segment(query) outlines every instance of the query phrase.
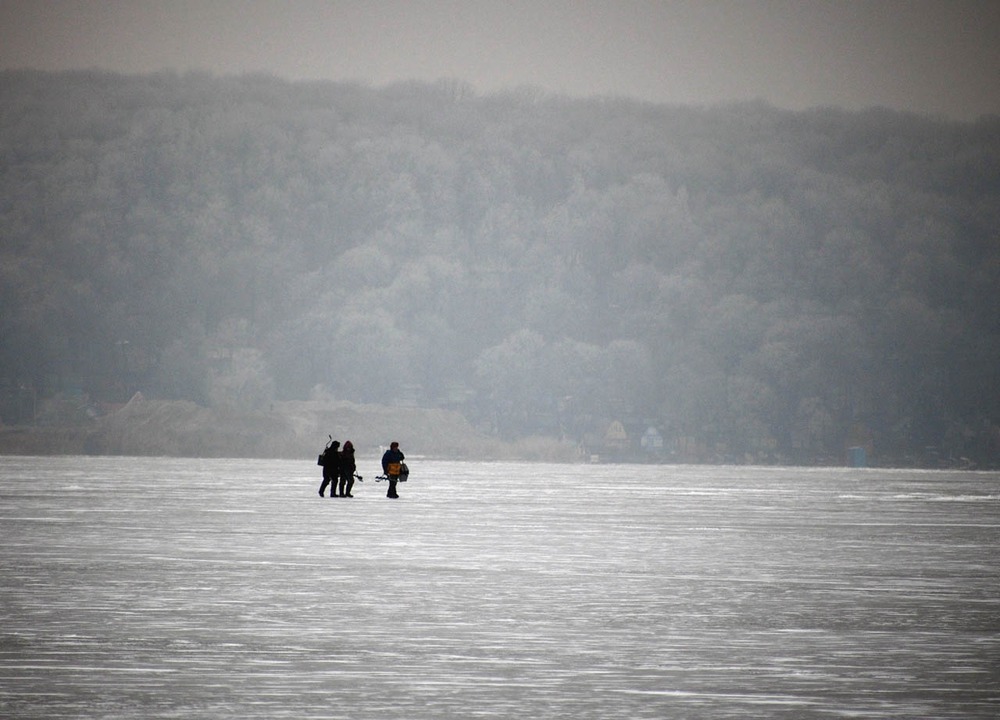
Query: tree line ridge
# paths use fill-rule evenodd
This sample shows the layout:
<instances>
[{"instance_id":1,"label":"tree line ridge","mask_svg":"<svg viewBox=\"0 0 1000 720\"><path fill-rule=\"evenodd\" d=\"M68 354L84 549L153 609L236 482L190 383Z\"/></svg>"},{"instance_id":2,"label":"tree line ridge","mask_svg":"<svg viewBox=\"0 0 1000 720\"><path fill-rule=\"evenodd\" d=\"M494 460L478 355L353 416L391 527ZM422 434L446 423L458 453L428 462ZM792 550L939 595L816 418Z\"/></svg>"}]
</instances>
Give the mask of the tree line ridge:
<instances>
[{"instance_id":1,"label":"tree line ridge","mask_svg":"<svg viewBox=\"0 0 1000 720\"><path fill-rule=\"evenodd\" d=\"M545 436L596 454L684 461L839 462L849 446L865 446L876 463L1000 465L1000 118L960 123L878 109L783 111L756 102L709 108L657 105L608 98L570 99L527 90L481 96L459 82L403 83L383 88L246 75L0 72L0 417L7 427L89 422L135 395L231 413L264 413L276 403L330 401L457 412L481 436L505 443ZM637 440L651 427L664 441L645 455ZM616 421L628 434L624 447L607 444L607 429Z\"/></svg>"}]
</instances>

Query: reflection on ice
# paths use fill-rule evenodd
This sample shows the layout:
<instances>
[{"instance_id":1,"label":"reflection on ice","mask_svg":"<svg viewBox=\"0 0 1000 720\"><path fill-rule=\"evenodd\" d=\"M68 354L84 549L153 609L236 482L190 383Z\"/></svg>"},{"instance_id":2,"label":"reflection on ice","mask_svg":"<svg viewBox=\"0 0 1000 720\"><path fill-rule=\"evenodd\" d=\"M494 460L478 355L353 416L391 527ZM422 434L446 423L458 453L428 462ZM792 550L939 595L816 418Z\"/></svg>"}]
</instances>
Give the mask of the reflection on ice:
<instances>
[{"instance_id":1,"label":"reflection on ice","mask_svg":"<svg viewBox=\"0 0 1000 720\"><path fill-rule=\"evenodd\" d=\"M319 500L314 466L307 462L94 458L0 458L0 715L13 718L106 717L374 718L475 717L589 718L910 717L993 718L1000 712L1000 499L997 474L803 469L479 464L421 461L399 502L387 502L377 485L355 485L355 500Z\"/></svg>"}]
</instances>

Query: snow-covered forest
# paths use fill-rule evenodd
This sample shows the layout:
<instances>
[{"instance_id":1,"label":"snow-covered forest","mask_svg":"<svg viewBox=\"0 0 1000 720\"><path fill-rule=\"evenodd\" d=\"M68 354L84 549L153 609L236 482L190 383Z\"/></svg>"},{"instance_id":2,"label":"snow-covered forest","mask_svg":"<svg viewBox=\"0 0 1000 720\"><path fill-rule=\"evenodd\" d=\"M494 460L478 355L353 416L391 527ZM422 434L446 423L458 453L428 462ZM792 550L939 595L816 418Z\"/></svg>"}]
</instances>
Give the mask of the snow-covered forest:
<instances>
[{"instance_id":1,"label":"snow-covered forest","mask_svg":"<svg viewBox=\"0 0 1000 720\"><path fill-rule=\"evenodd\" d=\"M454 409L502 440L541 434L585 443L617 419L632 434L656 427L670 451L682 449L692 457L810 462L841 456L846 445L868 445L881 457L922 463L932 446L937 456L997 465L1000 454L1000 117L960 123L887 111L782 111L758 103L709 108L652 105L612 98L572 100L527 89L480 96L458 81L376 88L350 84L290 82L263 76L0 72L0 417L7 425L34 422L45 399L75 397L93 404L123 402L134 393L250 412L281 400L317 398Z\"/></svg>"}]
</instances>

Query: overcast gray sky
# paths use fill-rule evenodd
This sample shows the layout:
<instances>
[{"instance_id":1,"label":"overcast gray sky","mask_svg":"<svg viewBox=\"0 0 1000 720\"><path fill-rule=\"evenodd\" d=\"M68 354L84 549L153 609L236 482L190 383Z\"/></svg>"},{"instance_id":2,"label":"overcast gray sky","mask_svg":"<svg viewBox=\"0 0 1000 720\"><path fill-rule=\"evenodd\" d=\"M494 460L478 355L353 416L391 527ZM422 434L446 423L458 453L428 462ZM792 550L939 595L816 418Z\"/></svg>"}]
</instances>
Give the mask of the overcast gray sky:
<instances>
[{"instance_id":1,"label":"overcast gray sky","mask_svg":"<svg viewBox=\"0 0 1000 720\"><path fill-rule=\"evenodd\" d=\"M197 69L225 75L260 71L290 79L356 80L377 85L404 79L458 78L484 93L525 84L572 96L619 95L658 102L702 105L757 98L791 110L827 104L852 109L876 105L964 119L1000 112L1000 0L160 0L0 0L0 68L98 68L131 73Z\"/></svg>"}]
</instances>

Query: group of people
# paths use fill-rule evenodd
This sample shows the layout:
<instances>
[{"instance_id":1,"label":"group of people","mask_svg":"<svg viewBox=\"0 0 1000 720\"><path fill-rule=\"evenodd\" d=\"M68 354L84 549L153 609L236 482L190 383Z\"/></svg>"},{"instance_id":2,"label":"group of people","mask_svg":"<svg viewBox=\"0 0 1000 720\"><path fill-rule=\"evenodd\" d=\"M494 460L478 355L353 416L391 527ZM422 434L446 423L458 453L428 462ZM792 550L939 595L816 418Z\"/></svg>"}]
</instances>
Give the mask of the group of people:
<instances>
[{"instance_id":1,"label":"group of people","mask_svg":"<svg viewBox=\"0 0 1000 720\"><path fill-rule=\"evenodd\" d=\"M323 480L318 492L322 498L329 485L331 498L340 497L349 498L353 497L351 491L357 476L354 446L350 440L346 441L342 449L339 441L332 440L319 458L323 469ZM404 455L400 449L398 442L393 441L383 455L381 461L383 473L388 482L387 498L398 499L397 484L405 473Z\"/></svg>"}]
</instances>

